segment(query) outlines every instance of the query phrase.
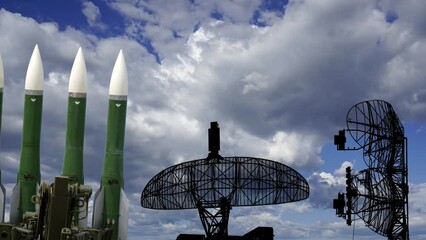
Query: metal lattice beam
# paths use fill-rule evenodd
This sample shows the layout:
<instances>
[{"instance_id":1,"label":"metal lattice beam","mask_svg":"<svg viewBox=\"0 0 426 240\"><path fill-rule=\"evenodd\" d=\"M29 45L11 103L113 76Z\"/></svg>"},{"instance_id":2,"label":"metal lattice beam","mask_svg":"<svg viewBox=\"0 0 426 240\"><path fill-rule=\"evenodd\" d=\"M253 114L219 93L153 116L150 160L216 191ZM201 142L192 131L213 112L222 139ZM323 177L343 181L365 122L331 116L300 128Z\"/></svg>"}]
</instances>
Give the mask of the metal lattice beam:
<instances>
[{"instance_id":1,"label":"metal lattice beam","mask_svg":"<svg viewBox=\"0 0 426 240\"><path fill-rule=\"evenodd\" d=\"M201 201L206 208L210 208L217 207L220 199L224 197L229 200L231 206L247 206L277 204L298 201L308 198L309 194L309 186L307 182L298 172L287 166L278 162L265 159L246 157L224 157L226 158L206 159L201 159L182 163L168 168L162 171L149 181L141 195L141 205L146 208L157 209L190 209L197 208L197 202Z\"/></svg>"}]
</instances>

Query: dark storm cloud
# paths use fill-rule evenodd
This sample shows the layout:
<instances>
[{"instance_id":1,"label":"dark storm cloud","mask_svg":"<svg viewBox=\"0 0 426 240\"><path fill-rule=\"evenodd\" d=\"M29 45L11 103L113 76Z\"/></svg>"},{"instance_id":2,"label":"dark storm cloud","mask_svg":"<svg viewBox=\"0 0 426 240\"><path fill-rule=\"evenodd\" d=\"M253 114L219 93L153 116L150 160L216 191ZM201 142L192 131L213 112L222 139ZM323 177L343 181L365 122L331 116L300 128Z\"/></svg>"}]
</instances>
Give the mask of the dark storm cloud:
<instances>
[{"instance_id":1,"label":"dark storm cloud","mask_svg":"<svg viewBox=\"0 0 426 240\"><path fill-rule=\"evenodd\" d=\"M203 94L208 94L203 105L208 106L245 128L245 130L264 137L272 134L278 129L317 132L323 134L334 125L347 108L356 102L366 98L375 97L375 91L379 85L378 81L384 67L389 59L383 47L375 45L380 36L373 28L367 29L365 33L359 33L361 26L348 26L347 24L360 18L356 15L342 23L334 19L326 20L314 15L301 24L293 23L285 18L283 22L272 27L265 35L248 42L238 43L231 42L219 46L224 48L222 61L205 57L207 63L214 62L214 68L218 70L211 73L208 79L198 79L206 84L200 85L204 90ZM238 49L230 56L233 46L245 43L251 47ZM292 29L292 24L297 25L298 29ZM258 77L250 81L250 76ZM376 24L385 24L384 20ZM316 24L323 26L319 30ZM214 33L216 29L208 29Z\"/></svg>"}]
</instances>

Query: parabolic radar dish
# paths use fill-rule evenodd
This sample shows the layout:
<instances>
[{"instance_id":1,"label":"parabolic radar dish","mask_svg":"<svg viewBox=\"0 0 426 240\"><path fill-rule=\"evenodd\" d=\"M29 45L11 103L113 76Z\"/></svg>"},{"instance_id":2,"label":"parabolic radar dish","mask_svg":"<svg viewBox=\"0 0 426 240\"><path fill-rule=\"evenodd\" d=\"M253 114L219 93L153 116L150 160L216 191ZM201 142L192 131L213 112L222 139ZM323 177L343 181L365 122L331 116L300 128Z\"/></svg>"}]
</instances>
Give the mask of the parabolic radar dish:
<instances>
[{"instance_id":1,"label":"parabolic radar dish","mask_svg":"<svg viewBox=\"0 0 426 240\"><path fill-rule=\"evenodd\" d=\"M352 176L352 181L349 186L353 193L351 197L353 212L357 214L359 218L363 220L370 229L379 234L384 236L388 236L393 233L394 235L402 230L399 224L398 227L394 221L395 211L399 210L391 197L392 196L391 181L384 175L379 172L369 169L365 169Z\"/></svg>"},{"instance_id":2,"label":"parabolic radar dish","mask_svg":"<svg viewBox=\"0 0 426 240\"><path fill-rule=\"evenodd\" d=\"M209 137L209 153L207 158L195 160L178 164L165 169L153 177L145 187L141 195L141 205L146 208L167 210L188 209L198 209L199 215L208 240L221 240L228 239L228 223L231 208L237 206L249 206L279 204L302 200L309 197L309 186L306 180L295 170L281 163L265 159L250 157L223 157L219 155L220 145L220 135L218 122L211 122L211 127L208 131Z\"/></svg>"},{"instance_id":3,"label":"parabolic radar dish","mask_svg":"<svg viewBox=\"0 0 426 240\"><path fill-rule=\"evenodd\" d=\"M347 128L350 134L355 141L364 150L364 160L368 167L382 167L400 156L395 156L395 153L400 153L403 151L398 148L396 152L394 148L402 144L396 144L404 141L404 128L393 108L391 104L382 100L371 100L358 103L349 110L347 116Z\"/></svg>"},{"instance_id":4,"label":"parabolic radar dish","mask_svg":"<svg viewBox=\"0 0 426 240\"><path fill-rule=\"evenodd\" d=\"M220 203L221 199L226 198L231 206L248 206L278 204L292 202L302 200L309 197L309 185L302 175L293 169L281 163L265 159L249 157L218 157L210 159L202 159L186 162L172 166L160 172L149 181L142 193L141 198L141 205L146 208L157 209L190 209L197 208L197 204L201 202L205 208L212 208L217 207Z\"/></svg>"},{"instance_id":5,"label":"parabolic radar dish","mask_svg":"<svg viewBox=\"0 0 426 240\"><path fill-rule=\"evenodd\" d=\"M354 174L351 173L351 169L347 168L346 179L347 186L345 194L339 193L334 205L337 215L346 219L348 225L351 225L353 213L363 220L369 228L381 235L386 236L390 239L400 239L405 240L409 239L408 202L408 178L407 139L404 134L404 128L393 108L388 102L380 100L369 100L354 105L347 114L347 129L339 131L339 135L335 135L335 143L339 150L362 150L367 169ZM345 148L345 131L348 131L360 148ZM345 203L344 195L346 195L347 203Z\"/></svg>"}]
</instances>

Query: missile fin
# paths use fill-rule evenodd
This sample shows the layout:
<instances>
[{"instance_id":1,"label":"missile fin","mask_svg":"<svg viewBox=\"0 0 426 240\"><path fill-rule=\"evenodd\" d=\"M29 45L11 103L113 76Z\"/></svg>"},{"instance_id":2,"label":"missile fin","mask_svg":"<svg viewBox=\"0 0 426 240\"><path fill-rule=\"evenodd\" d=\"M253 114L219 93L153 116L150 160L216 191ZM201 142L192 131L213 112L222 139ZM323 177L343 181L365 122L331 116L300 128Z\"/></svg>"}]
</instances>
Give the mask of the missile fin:
<instances>
[{"instance_id":1,"label":"missile fin","mask_svg":"<svg viewBox=\"0 0 426 240\"><path fill-rule=\"evenodd\" d=\"M103 219L102 215L104 206L104 196L105 194L104 189L102 186L95 194L94 202L93 207L93 212L92 227L97 228L103 228Z\"/></svg>"},{"instance_id":2,"label":"missile fin","mask_svg":"<svg viewBox=\"0 0 426 240\"><path fill-rule=\"evenodd\" d=\"M10 223L18 223L20 218L19 217L19 212L20 194L21 187L19 181L15 186L12 192L12 194L10 200Z\"/></svg>"},{"instance_id":3,"label":"missile fin","mask_svg":"<svg viewBox=\"0 0 426 240\"><path fill-rule=\"evenodd\" d=\"M1 182L0 185L0 222L4 222L5 206L6 196L5 192L5 188L3 184Z\"/></svg>"},{"instance_id":4,"label":"missile fin","mask_svg":"<svg viewBox=\"0 0 426 240\"><path fill-rule=\"evenodd\" d=\"M120 208L119 227L119 239L122 240L127 240L128 226L129 205L129 201L123 189L121 189L120 198Z\"/></svg>"}]
</instances>

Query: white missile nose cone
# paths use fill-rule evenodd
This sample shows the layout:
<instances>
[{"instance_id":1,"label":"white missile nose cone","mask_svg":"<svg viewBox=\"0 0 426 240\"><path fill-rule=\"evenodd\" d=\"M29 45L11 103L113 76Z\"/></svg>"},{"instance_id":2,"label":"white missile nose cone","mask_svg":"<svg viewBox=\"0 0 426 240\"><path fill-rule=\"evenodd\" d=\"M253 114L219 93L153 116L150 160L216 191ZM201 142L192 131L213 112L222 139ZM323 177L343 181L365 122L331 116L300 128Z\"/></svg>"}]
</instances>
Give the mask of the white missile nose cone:
<instances>
[{"instance_id":1,"label":"white missile nose cone","mask_svg":"<svg viewBox=\"0 0 426 240\"><path fill-rule=\"evenodd\" d=\"M4 71L2 58L0 53L0 88L1 90L4 86Z\"/></svg>"},{"instance_id":2,"label":"white missile nose cone","mask_svg":"<svg viewBox=\"0 0 426 240\"><path fill-rule=\"evenodd\" d=\"M43 89L43 82L44 78L43 67L40 52L38 46L39 45L35 45L28 67L25 82L25 89L28 90L42 91Z\"/></svg>"},{"instance_id":3,"label":"white missile nose cone","mask_svg":"<svg viewBox=\"0 0 426 240\"><path fill-rule=\"evenodd\" d=\"M123 96L127 96L128 94L128 80L127 69L124 57L123 52L124 51L120 50L112 72L111 78L110 82L109 95Z\"/></svg>"},{"instance_id":4,"label":"white missile nose cone","mask_svg":"<svg viewBox=\"0 0 426 240\"><path fill-rule=\"evenodd\" d=\"M69 84L69 92L72 93L87 93L87 74L85 62L83 52L80 46L77 53L71 70Z\"/></svg>"}]
</instances>

